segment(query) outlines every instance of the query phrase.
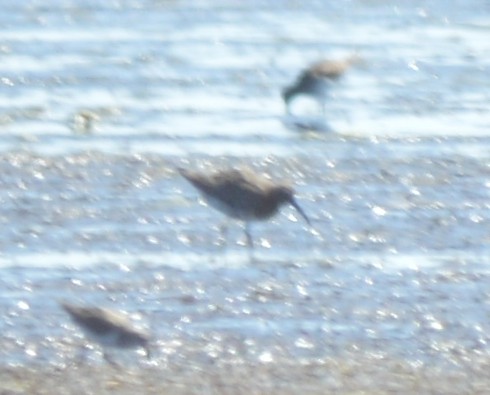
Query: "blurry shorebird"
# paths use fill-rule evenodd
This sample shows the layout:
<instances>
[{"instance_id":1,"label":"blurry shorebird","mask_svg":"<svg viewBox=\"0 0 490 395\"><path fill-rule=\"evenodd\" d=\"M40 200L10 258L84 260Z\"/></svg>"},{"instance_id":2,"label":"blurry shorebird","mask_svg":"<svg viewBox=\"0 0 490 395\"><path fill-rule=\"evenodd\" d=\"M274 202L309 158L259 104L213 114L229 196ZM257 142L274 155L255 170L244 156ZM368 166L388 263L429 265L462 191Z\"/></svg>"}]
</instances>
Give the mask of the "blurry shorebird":
<instances>
[{"instance_id":1,"label":"blurry shorebird","mask_svg":"<svg viewBox=\"0 0 490 395\"><path fill-rule=\"evenodd\" d=\"M294 198L294 192L291 187L276 183L248 169L239 170L235 169L218 172L214 174L205 174L183 169L179 169L180 174L190 182L201 194L208 204L231 218L243 221L245 225L245 233L249 247L253 247L253 243L248 222L265 220L275 215L283 204L289 203L296 209L310 226L311 222Z\"/></svg>"},{"instance_id":2,"label":"blurry shorebird","mask_svg":"<svg viewBox=\"0 0 490 395\"><path fill-rule=\"evenodd\" d=\"M103 355L105 360L116 366L105 350L106 347L119 348L136 348L140 347L144 349L148 359L150 358L149 341L149 335L143 331L134 327L124 314L115 311L99 307L86 307L76 306L62 301L61 306L67 312L71 318L82 330L87 338L100 344L103 348Z\"/></svg>"},{"instance_id":3,"label":"blurry shorebird","mask_svg":"<svg viewBox=\"0 0 490 395\"><path fill-rule=\"evenodd\" d=\"M91 134L94 130L94 126L100 119L99 115L95 111L84 110L77 113L73 116L72 124L72 128L75 133L83 134L86 135Z\"/></svg>"},{"instance_id":4,"label":"blurry shorebird","mask_svg":"<svg viewBox=\"0 0 490 395\"><path fill-rule=\"evenodd\" d=\"M290 112L290 104L293 99L300 95L310 96L316 100L321 106L323 112L325 113L325 102L329 87L331 83L337 80L343 75L346 70L356 63L359 63L361 59L358 55L353 55L341 60L323 60L315 63L303 70L294 83L283 90L282 95L287 111Z\"/></svg>"}]
</instances>

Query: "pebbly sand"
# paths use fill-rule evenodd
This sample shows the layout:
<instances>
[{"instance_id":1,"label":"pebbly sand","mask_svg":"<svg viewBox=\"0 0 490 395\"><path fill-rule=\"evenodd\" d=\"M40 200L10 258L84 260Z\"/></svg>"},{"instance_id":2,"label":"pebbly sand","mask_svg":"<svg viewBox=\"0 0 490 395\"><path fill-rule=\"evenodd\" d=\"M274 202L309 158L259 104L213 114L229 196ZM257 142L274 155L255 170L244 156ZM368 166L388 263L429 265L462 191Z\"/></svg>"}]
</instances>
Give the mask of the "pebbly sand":
<instances>
[{"instance_id":1,"label":"pebbly sand","mask_svg":"<svg viewBox=\"0 0 490 395\"><path fill-rule=\"evenodd\" d=\"M128 368L116 368L108 364L96 363L91 366L87 363L75 363L62 367L49 366L3 367L0 371L0 395L26 394L98 394L243 394L252 395L257 394L280 395L297 394L362 394L366 395L399 394L487 394L490 387L490 360L484 359L473 361L461 359L459 364L449 367L418 365L412 365L404 361L381 357L376 360L370 355L365 355L361 352L351 352L343 358L316 361L286 360L269 363L250 364L222 363L217 361L199 365L155 365L143 363Z\"/></svg>"}]
</instances>

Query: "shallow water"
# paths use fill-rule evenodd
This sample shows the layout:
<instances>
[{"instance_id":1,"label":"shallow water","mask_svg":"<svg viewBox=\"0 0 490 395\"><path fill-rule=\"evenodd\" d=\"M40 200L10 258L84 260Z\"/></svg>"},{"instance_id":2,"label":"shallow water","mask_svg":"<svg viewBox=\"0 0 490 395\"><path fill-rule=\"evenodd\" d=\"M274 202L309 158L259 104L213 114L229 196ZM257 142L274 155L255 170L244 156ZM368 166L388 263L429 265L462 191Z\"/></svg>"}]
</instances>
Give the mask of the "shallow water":
<instances>
[{"instance_id":1,"label":"shallow water","mask_svg":"<svg viewBox=\"0 0 490 395\"><path fill-rule=\"evenodd\" d=\"M485 358L489 352L489 240L490 140L488 136L489 69L490 57L488 5L485 1L433 2L237 2L222 6L210 2L138 1L126 2L2 2L0 16L0 129L0 184L0 305L1 355L4 365L48 364L63 365L79 356L80 335L57 305L59 300L105 305L130 312L141 326L152 330L156 350L154 364L185 364L204 366L211 360L270 364L284 360L323 361L359 350L376 359L391 356L415 365L464 367L471 358ZM271 221L253 226L255 249L251 260L239 225L231 223L225 236L220 230L224 217L200 203L196 192L174 170L180 166L206 170L243 164L295 185L298 201L314 222L310 230L293 209L287 207ZM306 99L295 102L295 118L286 117L279 93L306 64L321 57L340 58L357 51L364 60L332 88L325 121ZM87 352L85 357L100 361L98 352Z\"/></svg>"}]
</instances>

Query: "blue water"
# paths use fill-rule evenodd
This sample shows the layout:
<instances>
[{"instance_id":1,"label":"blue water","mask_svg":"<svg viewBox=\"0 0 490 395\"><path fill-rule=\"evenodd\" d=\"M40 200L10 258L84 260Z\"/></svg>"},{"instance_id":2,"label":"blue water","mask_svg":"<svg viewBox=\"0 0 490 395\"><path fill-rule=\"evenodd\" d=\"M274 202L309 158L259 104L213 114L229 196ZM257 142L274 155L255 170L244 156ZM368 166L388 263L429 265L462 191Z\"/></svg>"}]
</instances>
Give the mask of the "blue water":
<instances>
[{"instance_id":1,"label":"blue water","mask_svg":"<svg viewBox=\"0 0 490 395\"><path fill-rule=\"evenodd\" d=\"M46 3L30 0L0 3L0 230L0 354L4 364L66 363L76 357L80 334L59 308L58 300L106 306L126 311L155 335L156 363L205 363L188 355L272 363L289 358L323 360L355 349L417 363L462 365L462 361L489 356L489 250L490 144L488 107L490 96L490 5L486 0L444 1L233 2L189 1L53 1ZM239 224L231 224L225 237L220 231L224 217L199 202L197 194L174 169L181 166L207 171L243 164L295 185L298 201L314 222L310 230L290 207L267 223L253 226L255 247L251 261ZM325 120L312 102L303 97L294 103L294 117L287 116L279 93L305 66L321 58L341 59L356 52L363 60L331 88Z\"/></svg>"}]
</instances>

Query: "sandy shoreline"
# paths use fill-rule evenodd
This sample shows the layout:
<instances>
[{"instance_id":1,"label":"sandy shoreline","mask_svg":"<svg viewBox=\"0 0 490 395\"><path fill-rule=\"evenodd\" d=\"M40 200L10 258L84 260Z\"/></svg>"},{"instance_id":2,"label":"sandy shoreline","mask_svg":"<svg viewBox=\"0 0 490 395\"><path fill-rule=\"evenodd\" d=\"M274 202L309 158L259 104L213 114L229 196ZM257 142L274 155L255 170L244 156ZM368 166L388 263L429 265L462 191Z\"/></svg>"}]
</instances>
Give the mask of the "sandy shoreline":
<instances>
[{"instance_id":1,"label":"sandy shoreline","mask_svg":"<svg viewBox=\"0 0 490 395\"><path fill-rule=\"evenodd\" d=\"M225 364L217 362L204 366L135 365L128 369L117 369L105 363L85 364L75 364L64 367L45 366L11 367L0 367L0 395L27 394L180 394L282 394L372 394L487 394L490 387L490 360L474 362L467 361L458 366L444 368L435 366L414 366L403 361L384 358L376 359L362 355L355 358L297 362L285 360L277 363L259 364Z\"/></svg>"}]
</instances>

